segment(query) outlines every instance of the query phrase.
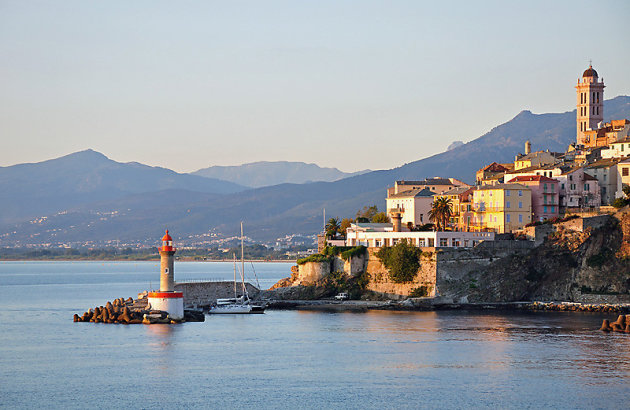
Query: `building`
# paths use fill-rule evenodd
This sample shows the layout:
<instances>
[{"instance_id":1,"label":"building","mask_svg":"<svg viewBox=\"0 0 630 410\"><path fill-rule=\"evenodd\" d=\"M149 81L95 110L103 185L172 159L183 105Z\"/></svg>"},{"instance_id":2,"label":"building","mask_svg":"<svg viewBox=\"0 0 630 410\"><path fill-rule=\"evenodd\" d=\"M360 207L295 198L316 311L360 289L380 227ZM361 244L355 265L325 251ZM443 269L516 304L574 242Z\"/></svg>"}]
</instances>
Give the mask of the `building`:
<instances>
[{"instance_id":1,"label":"building","mask_svg":"<svg viewBox=\"0 0 630 410\"><path fill-rule=\"evenodd\" d=\"M597 130L599 127L599 123L603 121L604 95L604 90L605 86L603 80L599 80L597 73L590 64L588 69L584 71L581 80L579 78L576 85L577 99L577 115L576 113L577 136L576 140L578 145L594 146L598 146L598 141L593 139L592 135L588 135L586 131Z\"/></svg>"},{"instance_id":2,"label":"building","mask_svg":"<svg viewBox=\"0 0 630 410\"><path fill-rule=\"evenodd\" d=\"M479 231L491 231L499 233L504 233L511 232L522 227L531 221L532 216L531 190L526 186L519 184L513 184L502 184L478 186L473 192L473 210L474 216L472 225L474 230Z\"/></svg>"},{"instance_id":3,"label":"building","mask_svg":"<svg viewBox=\"0 0 630 410\"><path fill-rule=\"evenodd\" d=\"M148 292L147 298L150 309L168 312L169 317L174 320L180 320L184 318L183 297L183 293L174 291L174 256L177 250L173 246L173 241L167 229L162 239L162 246L158 249L161 257L160 268L160 290Z\"/></svg>"},{"instance_id":4,"label":"building","mask_svg":"<svg viewBox=\"0 0 630 410\"><path fill-rule=\"evenodd\" d=\"M547 219L555 218L559 216L559 197L560 189L558 180L539 175L533 176L519 176L507 182L519 184L529 187L531 191L531 196L532 214L533 220L543 221Z\"/></svg>"},{"instance_id":5,"label":"building","mask_svg":"<svg viewBox=\"0 0 630 410\"><path fill-rule=\"evenodd\" d=\"M436 198L443 197L448 199L451 203L452 215L449 222L449 227L454 231L469 231L473 220L472 202L474 187L458 187L441 194L436 195Z\"/></svg>"},{"instance_id":6,"label":"building","mask_svg":"<svg viewBox=\"0 0 630 410\"><path fill-rule=\"evenodd\" d=\"M492 184L499 180L506 173L514 170L514 163L501 164L496 162L494 162L482 168L476 172L476 185L488 184Z\"/></svg>"},{"instance_id":7,"label":"building","mask_svg":"<svg viewBox=\"0 0 630 410\"><path fill-rule=\"evenodd\" d=\"M425 188L423 189L417 188L390 195L386 198L386 206L389 216L393 218L395 213L400 214L401 218L401 222L403 226L408 226L410 223L413 227L429 223L428 213L431 209L435 192Z\"/></svg>"},{"instance_id":8,"label":"building","mask_svg":"<svg viewBox=\"0 0 630 410\"><path fill-rule=\"evenodd\" d=\"M538 167L546 165L554 164L560 162L558 157L562 154L550 152L548 151L539 151L531 153L521 155L517 155L514 162L514 170L518 170L533 167Z\"/></svg>"},{"instance_id":9,"label":"building","mask_svg":"<svg viewBox=\"0 0 630 410\"><path fill-rule=\"evenodd\" d=\"M623 191L624 184L630 186L630 159L624 159L618 163L617 170L617 183L616 198L623 198L625 195Z\"/></svg>"},{"instance_id":10,"label":"building","mask_svg":"<svg viewBox=\"0 0 630 410\"><path fill-rule=\"evenodd\" d=\"M423 180L405 181L406 180L396 181L394 187L388 188L388 195L397 194L414 189L427 189L435 193L442 193L456 187L464 186L468 187L471 186L454 178L447 178L435 177Z\"/></svg>"},{"instance_id":11,"label":"building","mask_svg":"<svg viewBox=\"0 0 630 410\"><path fill-rule=\"evenodd\" d=\"M406 240L415 246L432 248L437 247L473 247L483 241L494 241L494 232L462 232L440 231L409 231L395 232L391 224L355 223L347 231L347 237L346 242L347 246L355 246L362 245L368 247L374 247L393 246L402 240Z\"/></svg>"},{"instance_id":12,"label":"building","mask_svg":"<svg viewBox=\"0 0 630 410\"><path fill-rule=\"evenodd\" d=\"M590 175L597 179L600 191L601 201L601 205L611 205L614 200L615 200L618 189L618 164L621 159L611 158L608 159L602 159L585 166L585 171Z\"/></svg>"}]
</instances>

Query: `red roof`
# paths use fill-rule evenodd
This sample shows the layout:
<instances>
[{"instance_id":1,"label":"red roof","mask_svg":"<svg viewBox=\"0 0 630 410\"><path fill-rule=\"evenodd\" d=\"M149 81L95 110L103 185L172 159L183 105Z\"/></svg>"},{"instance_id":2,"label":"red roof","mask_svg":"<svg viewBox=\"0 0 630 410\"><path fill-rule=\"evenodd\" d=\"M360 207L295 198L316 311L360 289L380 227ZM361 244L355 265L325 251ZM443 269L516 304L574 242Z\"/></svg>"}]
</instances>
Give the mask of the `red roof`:
<instances>
[{"instance_id":1,"label":"red roof","mask_svg":"<svg viewBox=\"0 0 630 410\"><path fill-rule=\"evenodd\" d=\"M539 175L535 175L533 176L518 176L509 181L509 183L514 183L531 181L542 182L558 182L557 180L544 176Z\"/></svg>"},{"instance_id":2,"label":"red roof","mask_svg":"<svg viewBox=\"0 0 630 410\"><path fill-rule=\"evenodd\" d=\"M595 181L598 179L588 174L584 173L584 180L586 181L588 180Z\"/></svg>"},{"instance_id":3,"label":"red roof","mask_svg":"<svg viewBox=\"0 0 630 410\"><path fill-rule=\"evenodd\" d=\"M169 232L168 229L167 229L165 234L162 239L162 241L172 241L172 239L170 235L169 236Z\"/></svg>"}]
</instances>

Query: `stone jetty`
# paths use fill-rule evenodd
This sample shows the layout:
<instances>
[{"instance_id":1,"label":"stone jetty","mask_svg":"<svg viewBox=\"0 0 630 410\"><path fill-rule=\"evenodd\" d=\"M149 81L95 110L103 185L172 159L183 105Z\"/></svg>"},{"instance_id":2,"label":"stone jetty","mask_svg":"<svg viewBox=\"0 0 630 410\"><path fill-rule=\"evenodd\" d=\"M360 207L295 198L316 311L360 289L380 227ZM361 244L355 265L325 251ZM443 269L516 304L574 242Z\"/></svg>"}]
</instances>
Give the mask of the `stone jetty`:
<instances>
[{"instance_id":1,"label":"stone jetty","mask_svg":"<svg viewBox=\"0 0 630 410\"><path fill-rule=\"evenodd\" d=\"M130 297L126 299L122 298L115 299L113 302L109 301L103 306L92 308L80 315L74 313L73 322L111 323L118 324L163 324L189 322L201 322L205 321L205 317L203 313L190 310L185 310L183 319L177 320L171 319L167 312L151 309L147 302L146 298L136 299Z\"/></svg>"}]
</instances>

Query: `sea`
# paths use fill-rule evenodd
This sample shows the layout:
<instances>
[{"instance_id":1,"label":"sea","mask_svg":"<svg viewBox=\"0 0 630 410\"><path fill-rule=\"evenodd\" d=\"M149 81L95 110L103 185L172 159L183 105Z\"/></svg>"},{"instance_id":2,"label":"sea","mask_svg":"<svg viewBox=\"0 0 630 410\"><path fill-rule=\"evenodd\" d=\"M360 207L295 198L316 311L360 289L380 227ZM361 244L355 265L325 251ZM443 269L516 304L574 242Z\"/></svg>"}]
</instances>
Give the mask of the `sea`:
<instances>
[{"instance_id":1,"label":"sea","mask_svg":"<svg viewBox=\"0 0 630 410\"><path fill-rule=\"evenodd\" d=\"M586 313L482 311L391 312L381 311L335 313L291 310L269 310L263 315L229 315L207 316L205 322L174 325L128 325L73 323L73 315L120 297L136 297L137 293L159 285L159 262L0 262L0 408L205 409L294 409L547 408L629 408L630 396L630 334L608 334L598 331L603 318L616 319L613 315ZM216 262L176 262L175 280L232 279L233 264ZM254 267L261 287L267 288L279 279L290 275L289 263L255 263Z\"/></svg>"}]
</instances>

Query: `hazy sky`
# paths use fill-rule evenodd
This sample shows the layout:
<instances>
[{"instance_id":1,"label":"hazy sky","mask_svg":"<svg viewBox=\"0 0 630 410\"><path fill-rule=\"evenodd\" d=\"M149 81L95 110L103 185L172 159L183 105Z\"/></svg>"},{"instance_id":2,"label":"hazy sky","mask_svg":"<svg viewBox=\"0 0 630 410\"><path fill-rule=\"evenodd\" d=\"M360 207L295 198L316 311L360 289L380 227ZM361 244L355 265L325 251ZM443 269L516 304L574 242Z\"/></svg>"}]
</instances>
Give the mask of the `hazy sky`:
<instances>
[{"instance_id":1,"label":"hazy sky","mask_svg":"<svg viewBox=\"0 0 630 410\"><path fill-rule=\"evenodd\" d=\"M289 160L311 162L347 170L390 168L443 151L454 140L470 141L528 108L535 113L572 111L576 102L574 84L590 60L606 83L605 98L630 94L629 0L614 1L438 2L406 1L111 1L0 1L0 166L40 161L92 147L119 162L136 161L187 172L212 165L230 165L261 160Z\"/></svg>"}]
</instances>

